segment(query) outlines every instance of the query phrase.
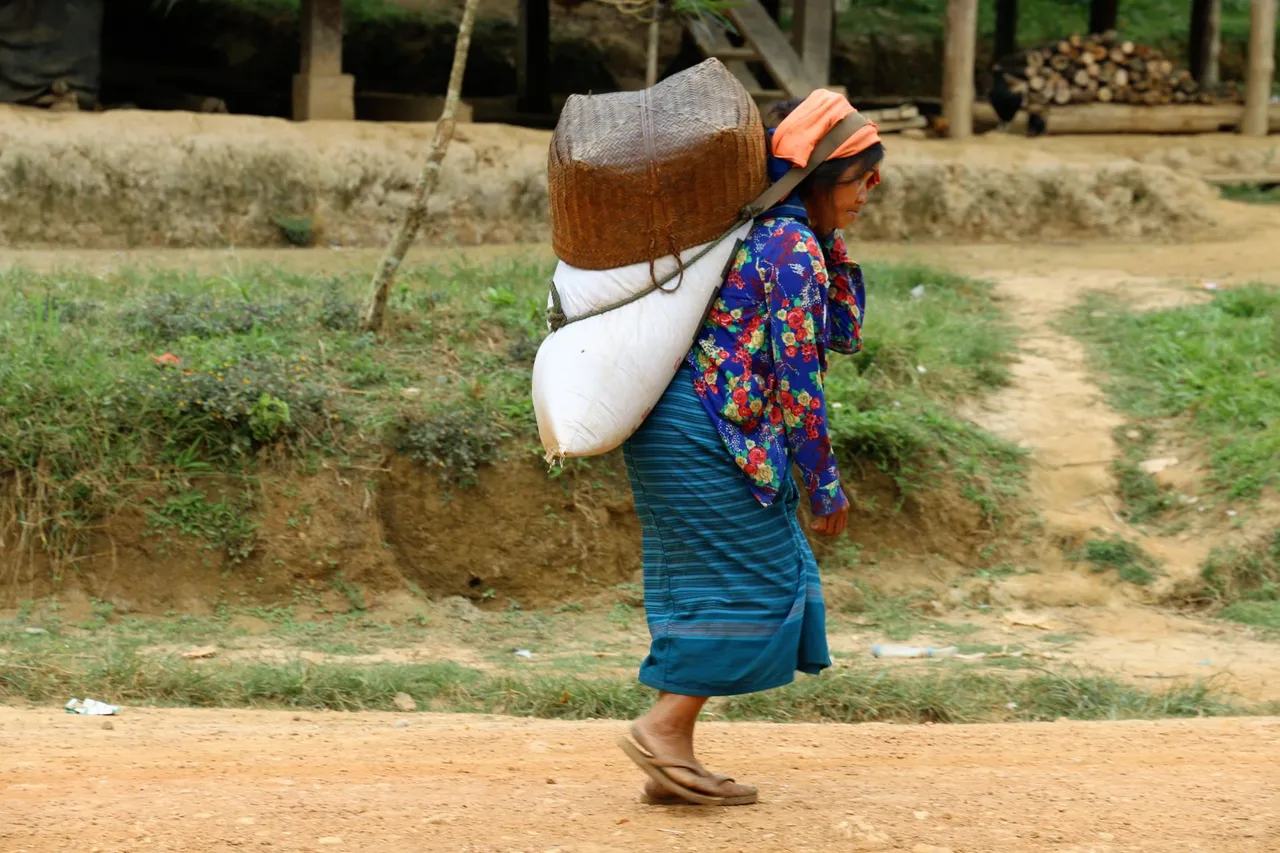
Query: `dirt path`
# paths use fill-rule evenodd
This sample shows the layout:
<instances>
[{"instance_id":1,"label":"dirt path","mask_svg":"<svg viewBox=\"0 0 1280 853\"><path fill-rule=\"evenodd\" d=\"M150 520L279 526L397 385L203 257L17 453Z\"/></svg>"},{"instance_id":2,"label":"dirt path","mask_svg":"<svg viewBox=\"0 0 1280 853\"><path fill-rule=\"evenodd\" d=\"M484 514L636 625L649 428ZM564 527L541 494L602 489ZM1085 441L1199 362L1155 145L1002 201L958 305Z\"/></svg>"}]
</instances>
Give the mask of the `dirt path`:
<instances>
[{"instance_id":1,"label":"dirt path","mask_svg":"<svg viewBox=\"0 0 1280 853\"><path fill-rule=\"evenodd\" d=\"M1162 561L1171 584L1196 574L1212 543L1198 537L1179 541L1148 537L1126 524L1116 511L1123 505L1116 493L1112 465L1118 453L1113 433L1126 421L1107 404L1087 361L1084 346L1063 328L1071 311L1090 290L1122 291L1126 298L1153 307L1203 300L1206 291L1166 280L1067 271L1053 276L996 275L997 292L1005 299L1014 324L1022 331L1020 359L1013 365L1013 382L971 414L980 425L1032 451L1031 492L1052 540L1077 542L1103 531L1135 540ZM1054 579L1070 588L1063 591L1078 598L1089 579L1066 576ZM1061 553L1045 553L1047 570L1063 569Z\"/></svg>"},{"instance_id":2,"label":"dirt path","mask_svg":"<svg viewBox=\"0 0 1280 853\"><path fill-rule=\"evenodd\" d=\"M738 810L652 809L637 804L638 773L611 744L619 725L453 717L259 712L127 710L107 732L100 721L43 710L0 710L0 738L6 759L0 767L0 848L10 853L273 850L278 851L428 851L605 853L609 851L894 851L974 853L1270 853L1280 847L1280 794L1275 785L1275 762L1280 756L1280 720L1213 720L1188 722L961 727L713 725L705 733L708 760L739 771L761 786L764 804Z\"/></svg>"}]
</instances>

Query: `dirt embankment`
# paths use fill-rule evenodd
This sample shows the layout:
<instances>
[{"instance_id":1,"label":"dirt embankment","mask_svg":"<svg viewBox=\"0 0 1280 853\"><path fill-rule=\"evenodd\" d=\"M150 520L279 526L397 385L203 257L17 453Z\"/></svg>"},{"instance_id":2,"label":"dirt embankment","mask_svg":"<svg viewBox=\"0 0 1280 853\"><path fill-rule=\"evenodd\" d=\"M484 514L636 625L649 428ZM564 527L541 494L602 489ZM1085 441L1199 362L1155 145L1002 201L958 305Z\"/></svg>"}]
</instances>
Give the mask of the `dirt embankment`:
<instances>
[{"instance_id":1,"label":"dirt embankment","mask_svg":"<svg viewBox=\"0 0 1280 853\"><path fill-rule=\"evenodd\" d=\"M17 108L0 108L0 246L75 248L281 246L286 240L281 221L310 222L321 245L378 246L385 244L406 206L432 126L355 123L294 124L277 119L118 111L94 115L57 115ZM1218 147L1216 143L1159 142L1148 146L1141 163L1129 156L1105 153L1101 141L1044 144L1022 139L985 139L963 145L892 138L885 182L859 228L860 239L993 241L1104 239L1184 240L1198 238L1215 225L1214 193L1197 178L1203 172L1257 171L1271 162L1276 150L1267 142ZM449 246L539 241L548 237L546 173L547 132L479 124L461 127L449 153L423 234L424 243Z\"/></svg>"}]
</instances>

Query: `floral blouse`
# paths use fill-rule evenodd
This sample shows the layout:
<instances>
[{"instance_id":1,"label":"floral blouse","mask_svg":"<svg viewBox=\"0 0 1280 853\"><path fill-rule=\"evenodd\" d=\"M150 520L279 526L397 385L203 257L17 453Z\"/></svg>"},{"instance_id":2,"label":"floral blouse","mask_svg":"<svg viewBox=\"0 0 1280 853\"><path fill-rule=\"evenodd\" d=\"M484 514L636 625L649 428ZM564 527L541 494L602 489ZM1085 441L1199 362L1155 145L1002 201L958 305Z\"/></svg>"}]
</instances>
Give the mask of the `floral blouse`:
<instances>
[{"instance_id":1,"label":"floral blouse","mask_svg":"<svg viewBox=\"0 0 1280 853\"><path fill-rule=\"evenodd\" d=\"M865 294L861 270L849 261L844 241L838 232L820 242L810 227L804 206L795 194L759 219L734 258L730 271L687 359L695 374L695 389L731 454L744 473L755 496L766 507L775 500L793 460L800 469L815 515L828 516L847 506L828 433L824 386L828 349L850 355L860 350Z\"/></svg>"}]
</instances>

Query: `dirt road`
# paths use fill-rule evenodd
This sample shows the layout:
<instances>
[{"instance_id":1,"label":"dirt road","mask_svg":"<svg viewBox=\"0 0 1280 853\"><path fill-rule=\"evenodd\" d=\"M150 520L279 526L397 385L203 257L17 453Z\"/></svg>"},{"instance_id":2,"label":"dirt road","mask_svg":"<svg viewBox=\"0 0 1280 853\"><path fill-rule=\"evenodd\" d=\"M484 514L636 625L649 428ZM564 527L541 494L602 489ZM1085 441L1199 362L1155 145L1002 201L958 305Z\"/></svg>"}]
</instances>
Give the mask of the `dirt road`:
<instances>
[{"instance_id":1,"label":"dirt road","mask_svg":"<svg viewBox=\"0 0 1280 853\"><path fill-rule=\"evenodd\" d=\"M710 725L705 732L707 759L761 785L764 803L745 809L650 809L637 804L638 773L611 744L620 725L441 716L129 709L106 730L101 719L80 718L48 709L0 710L0 850L10 853L267 850L282 851L427 851L603 853L607 851L899 851L917 853L1129 853L1270 853L1280 848L1280 719L965 727Z\"/></svg>"}]
</instances>

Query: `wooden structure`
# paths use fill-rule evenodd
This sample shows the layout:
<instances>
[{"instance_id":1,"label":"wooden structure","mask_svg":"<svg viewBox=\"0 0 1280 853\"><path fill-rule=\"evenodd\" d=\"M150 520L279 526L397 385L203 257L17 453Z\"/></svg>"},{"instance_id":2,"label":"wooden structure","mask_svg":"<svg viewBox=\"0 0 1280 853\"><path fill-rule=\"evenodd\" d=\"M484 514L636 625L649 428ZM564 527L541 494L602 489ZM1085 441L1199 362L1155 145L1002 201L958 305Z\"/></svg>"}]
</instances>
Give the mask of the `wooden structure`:
<instances>
[{"instance_id":1,"label":"wooden structure","mask_svg":"<svg viewBox=\"0 0 1280 853\"><path fill-rule=\"evenodd\" d=\"M300 19L301 67L293 82L293 116L295 120L355 120L354 77L342 73L343 0L302 0Z\"/></svg>"},{"instance_id":2,"label":"wooden structure","mask_svg":"<svg viewBox=\"0 0 1280 853\"><path fill-rule=\"evenodd\" d=\"M827 86L829 82L835 19L834 0L795 0L791 38L787 37L776 21L776 3L771 10L758 0L740 0L724 10L742 39L743 45L734 45L725 32L694 20L685 25L704 56L720 59L759 101L776 100L786 97L805 97L815 89ZM763 88L752 69L753 63L763 67L777 88Z\"/></svg>"},{"instance_id":3,"label":"wooden structure","mask_svg":"<svg viewBox=\"0 0 1280 853\"><path fill-rule=\"evenodd\" d=\"M828 86L835 26L834 0L794 0L792 33L788 36L777 23L778 7L777 0L738 0L726 10L743 42L736 45L724 31L692 22L686 26L704 56L720 58L760 101L790 97L804 97L816 88ZM343 0L301 0L300 30L301 66L293 82L293 117L297 120L351 120L355 118L354 78L342 71ZM517 86L516 113L526 117L548 116L553 110L550 74L550 0L519 0L517 36ZM762 71L769 81L763 85L756 72Z\"/></svg>"},{"instance_id":4,"label":"wooden structure","mask_svg":"<svg viewBox=\"0 0 1280 853\"><path fill-rule=\"evenodd\" d=\"M974 111L973 82L975 73L977 0L947 0L943 80L943 114L950 137L964 140L972 135ZM1277 0L1251 0L1252 5L1250 42L1245 106L1242 111L1228 107L1200 114L1190 123L1196 126L1213 124L1220 116L1235 116L1242 134L1257 136L1267 135L1270 124L1270 102L1273 79ZM1189 51L1191 70L1202 87L1211 87L1218 83L1221 0L1193 0ZM1000 59L1016 51L1017 0L996 0L996 55ZM1115 29L1118 20L1119 0L1090 0L1090 28L1095 34ZM1164 119L1143 119L1141 126L1179 126L1187 122L1175 117ZM1106 113L1115 120L1124 111L1111 110ZM1191 107L1175 106L1161 109L1180 111Z\"/></svg>"}]
</instances>

